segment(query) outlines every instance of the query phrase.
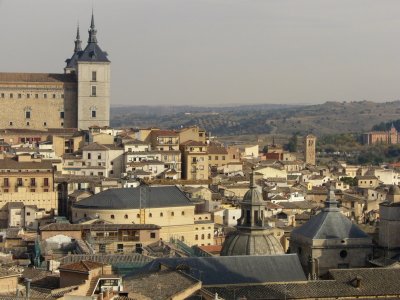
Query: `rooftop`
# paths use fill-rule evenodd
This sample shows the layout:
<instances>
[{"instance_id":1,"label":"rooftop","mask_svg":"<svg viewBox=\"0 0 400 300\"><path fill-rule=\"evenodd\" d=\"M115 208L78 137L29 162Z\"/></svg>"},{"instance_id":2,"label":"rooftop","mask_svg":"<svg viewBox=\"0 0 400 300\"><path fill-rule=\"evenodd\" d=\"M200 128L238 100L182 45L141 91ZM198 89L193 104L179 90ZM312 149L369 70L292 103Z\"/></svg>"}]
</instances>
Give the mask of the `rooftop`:
<instances>
[{"instance_id":1,"label":"rooftop","mask_svg":"<svg viewBox=\"0 0 400 300\"><path fill-rule=\"evenodd\" d=\"M149 186L144 188L146 189L146 199L140 199L140 191L143 187L131 188L109 189L84 199L72 205L77 208L115 209L138 209L141 207L149 208L168 207L191 206L195 206L186 195L176 186Z\"/></svg>"}]
</instances>

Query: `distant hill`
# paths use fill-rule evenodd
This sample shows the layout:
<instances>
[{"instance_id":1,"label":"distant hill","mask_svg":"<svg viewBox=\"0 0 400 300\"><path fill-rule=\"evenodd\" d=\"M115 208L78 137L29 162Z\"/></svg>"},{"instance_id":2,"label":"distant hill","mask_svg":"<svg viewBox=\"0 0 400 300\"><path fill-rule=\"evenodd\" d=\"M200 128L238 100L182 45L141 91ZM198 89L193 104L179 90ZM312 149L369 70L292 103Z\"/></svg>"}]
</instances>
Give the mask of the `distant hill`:
<instances>
[{"instance_id":1,"label":"distant hill","mask_svg":"<svg viewBox=\"0 0 400 300\"><path fill-rule=\"evenodd\" d=\"M216 135L271 134L290 134L296 132L302 134L311 132L318 135L340 133L369 131L374 125L384 122L390 122L398 119L400 112L400 101L381 103L366 101L359 102L328 102L316 105L280 105L272 104L217 107L168 106L160 106L156 107L146 106L111 107L111 126L116 127L146 127L153 126L162 128L175 129L186 126L197 125Z\"/></svg>"}]
</instances>

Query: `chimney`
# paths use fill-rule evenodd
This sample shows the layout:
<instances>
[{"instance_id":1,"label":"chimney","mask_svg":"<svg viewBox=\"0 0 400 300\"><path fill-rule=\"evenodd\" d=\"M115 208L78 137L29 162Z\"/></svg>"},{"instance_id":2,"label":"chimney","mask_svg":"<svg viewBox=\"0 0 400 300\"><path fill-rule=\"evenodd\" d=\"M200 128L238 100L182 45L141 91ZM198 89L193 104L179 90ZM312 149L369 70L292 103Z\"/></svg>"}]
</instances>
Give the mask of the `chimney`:
<instances>
[{"instance_id":1,"label":"chimney","mask_svg":"<svg viewBox=\"0 0 400 300\"><path fill-rule=\"evenodd\" d=\"M360 276L356 276L350 283L353 287L358 288L362 287L361 286L362 277Z\"/></svg>"},{"instance_id":2,"label":"chimney","mask_svg":"<svg viewBox=\"0 0 400 300\"><path fill-rule=\"evenodd\" d=\"M30 297L30 291L31 293L30 289L31 283L32 280L27 278L25 279L26 287L26 298L29 299Z\"/></svg>"}]
</instances>

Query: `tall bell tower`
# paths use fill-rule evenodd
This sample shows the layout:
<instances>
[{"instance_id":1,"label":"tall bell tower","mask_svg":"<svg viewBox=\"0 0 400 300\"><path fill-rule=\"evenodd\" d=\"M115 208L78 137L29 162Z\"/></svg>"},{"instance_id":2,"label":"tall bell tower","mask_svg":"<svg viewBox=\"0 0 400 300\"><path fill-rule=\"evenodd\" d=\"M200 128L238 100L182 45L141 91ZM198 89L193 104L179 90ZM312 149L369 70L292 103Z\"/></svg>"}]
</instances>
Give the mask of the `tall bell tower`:
<instances>
[{"instance_id":1,"label":"tall bell tower","mask_svg":"<svg viewBox=\"0 0 400 300\"><path fill-rule=\"evenodd\" d=\"M89 31L88 44L84 50L79 52L76 62L76 72L78 88L77 115L77 126L79 129L86 130L91 126L109 126L110 118L110 62L107 57L107 53L99 47L97 39L97 31L95 27L93 11Z\"/></svg>"}]
</instances>

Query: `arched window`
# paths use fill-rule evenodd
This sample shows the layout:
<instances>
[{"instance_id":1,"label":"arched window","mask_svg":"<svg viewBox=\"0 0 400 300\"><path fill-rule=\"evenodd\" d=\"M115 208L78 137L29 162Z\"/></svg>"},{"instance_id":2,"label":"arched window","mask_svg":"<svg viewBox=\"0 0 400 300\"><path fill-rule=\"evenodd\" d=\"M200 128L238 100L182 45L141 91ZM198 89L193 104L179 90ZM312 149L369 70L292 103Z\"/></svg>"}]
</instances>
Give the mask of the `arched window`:
<instances>
[{"instance_id":1,"label":"arched window","mask_svg":"<svg viewBox=\"0 0 400 300\"><path fill-rule=\"evenodd\" d=\"M174 216L174 212L171 212L171 216Z\"/></svg>"},{"instance_id":2,"label":"arched window","mask_svg":"<svg viewBox=\"0 0 400 300\"><path fill-rule=\"evenodd\" d=\"M185 213L183 210L181 213L182 216L186 214Z\"/></svg>"},{"instance_id":3,"label":"arched window","mask_svg":"<svg viewBox=\"0 0 400 300\"><path fill-rule=\"evenodd\" d=\"M195 240L198 240L198 235L196 233L195 237Z\"/></svg>"},{"instance_id":4,"label":"arched window","mask_svg":"<svg viewBox=\"0 0 400 300\"><path fill-rule=\"evenodd\" d=\"M211 239L211 234L210 233L207 235L208 239Z\"/></svg>"},{"instance_id":5,"label":"arched window","mask_svg":"<svg viewBox=\"0 0 400 300\"><path fill-rule=\"evenodd\" d=\"M137 218L140 218L140 214L137 214Z\"/></svg>"},{"instance_id":6,"label":"arched window","mask_svg":"<svg viewBox=\"0 0 400 300\"><path fill-rule=\"evenodd\" d=\"M113 214L110 216L112 220L113 218L114 220L115 216Z\"/></svg>"},{"instance_id":7,"label":"arched window","mask_svg":"<svg viewBox=\"0 0 400 300\"><path fill-rule=\"evenodd\" d=\"M151 218L152 217L152 213L149 213L149 217Z\"/></svg>"},{"instance_id":8,"label":"arched window","mask_svg":"<svg viewBox=\"0 0 400 300\"><path fill-rule=\"evenodd\" d=\"M128 215L126 213L124 217L126 219L128 219Z\"/></svg>"},{"instance_id":9,"label":"arched window","mask_svg":"<svg viewBox=\"0 0 400 300\"><path fill-rule=\"evenodd\" d=\"M163 212L161 212L160 215L160 217L163 217Z\"/></svg>"},{"instance_id":10,"label":"arched window","mask_svg":"<svg viewBox=\"0 0 400 300\"><path fill-rule=\"evenodd\" d=\"M203 233L201 236L202 241L203 239L204 241L205 236Z\"/></svg>"}]
</instances>

